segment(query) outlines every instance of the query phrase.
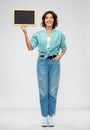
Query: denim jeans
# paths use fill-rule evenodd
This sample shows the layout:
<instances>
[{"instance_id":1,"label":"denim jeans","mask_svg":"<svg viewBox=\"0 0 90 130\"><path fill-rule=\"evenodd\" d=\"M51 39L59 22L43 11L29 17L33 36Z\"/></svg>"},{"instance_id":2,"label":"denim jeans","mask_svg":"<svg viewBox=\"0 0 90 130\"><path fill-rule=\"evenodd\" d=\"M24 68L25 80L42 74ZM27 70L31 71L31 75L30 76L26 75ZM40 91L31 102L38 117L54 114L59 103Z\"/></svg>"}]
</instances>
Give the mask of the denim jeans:
<instances>
[{"instance_id":1,"label":"denim jeans","mask_svg":"<svg viewBox=\"0 0 90 130\"><path fill-rule=\"evenodd\" d=\"M44 59L43 57L39 57L37 63L37 75L39 90L40 102L41 112L42 116L55 115L56 109L57 94L59 85L60 75L60 61L56 61L53 59Z\"/></svg>"}]
</instances>

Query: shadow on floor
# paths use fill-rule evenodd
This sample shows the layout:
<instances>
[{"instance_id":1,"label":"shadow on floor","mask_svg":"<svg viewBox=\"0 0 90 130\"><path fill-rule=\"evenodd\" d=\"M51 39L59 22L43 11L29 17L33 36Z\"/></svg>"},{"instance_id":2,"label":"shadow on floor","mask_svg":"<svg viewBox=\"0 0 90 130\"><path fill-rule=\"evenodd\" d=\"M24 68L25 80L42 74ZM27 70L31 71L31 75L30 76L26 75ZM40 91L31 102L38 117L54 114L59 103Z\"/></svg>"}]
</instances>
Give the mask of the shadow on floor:
<instances>
[{"instance_id":1,"label":"shadow on floor","mask_svg":"<svg viewBox=\"0 0 90 130\"><path fill-rule=\"evenodd\" d=\"M84 128L80 128L72 125L60 124L62 125L57 125L54 127L44 127L44 128L39 125L34 125L26 127L27 126L23 127L25 126L21 127L22 126L18 127L20 126L14 126L16 125L12 126L7 124L0 124L0 130L90 130L90 127L87 126L87 129L86 127Z\"/></svg>"}]
</instances>

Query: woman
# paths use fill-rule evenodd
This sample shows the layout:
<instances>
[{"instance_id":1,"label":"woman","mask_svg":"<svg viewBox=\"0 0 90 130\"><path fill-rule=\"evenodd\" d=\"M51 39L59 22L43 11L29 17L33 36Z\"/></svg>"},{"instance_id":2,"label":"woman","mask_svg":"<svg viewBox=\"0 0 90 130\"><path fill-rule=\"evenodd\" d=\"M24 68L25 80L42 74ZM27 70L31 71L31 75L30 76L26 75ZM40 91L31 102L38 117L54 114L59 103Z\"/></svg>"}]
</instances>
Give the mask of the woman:
<instances>
[{"instance_id":1,"label":"woman","mask_svg":"<svg viewBox=\"0 0 90 130\"><path fill-rule=\"evenodd\" d=\"M37 75L39 90L40 99L41 113L43 117L43 119L42 126L45 127L49 126L52 127L55 125L53 119L54 114L55 116L56 108L57 94L59 85L60 75L60 59L62 58L66 51L65 37L63 33L62 32L55 29L56 28L58 24L57 19L57 15L52 11L48 11L44 13L42 17L42 21L41 25L46 29L44 29L33 34L31 40L29 40L27 29L27 27L26 25L22 25L21 28L24 33L25 37L26 43L28 50L32 50L36 47L38 47L38 52L37 69Z\"/></svg>"}]
</instances>

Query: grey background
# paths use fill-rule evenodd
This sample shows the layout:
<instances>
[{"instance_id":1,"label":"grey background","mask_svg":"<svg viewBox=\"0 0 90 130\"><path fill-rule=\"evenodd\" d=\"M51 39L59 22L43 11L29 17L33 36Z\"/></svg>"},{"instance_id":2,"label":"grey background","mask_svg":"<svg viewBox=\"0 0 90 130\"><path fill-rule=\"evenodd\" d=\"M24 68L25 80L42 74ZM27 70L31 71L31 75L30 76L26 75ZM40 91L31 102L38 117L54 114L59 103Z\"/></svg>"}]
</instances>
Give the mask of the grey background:
<instances>
[{"instance_id":1,"label":"grey background","mask_svg":"<svg viewBox=\"0 0 90 130\"><path fill-rule=\"evenodd\" d=\"M40 27L41 19L41 18L44 12L48 10L52 10L56 12L58 16L59 22L58 30L59 29L65 34L68 48L66 55L62 58L61 63L61 81L60 88L58 94L58 99L57 106L67 108L67 107L72 108L89 108L90 106L90 93L89 95L90 87L90 67L90 57L89 59L90 51L89 49L90 45L90 38L89 40L90 28L89 24L90 22L90 18L89 14L90 10L89 6L90 4L89 0L53 0L37 0L39 1L33 0L1 0L0 3L0 108L38 108L39 106L38 89L36 73L37 51L37 49L31 52L28 51L26 47L23 32L22 32L20 27L18 26L12 26L12 10L15 9L22 8L35 9L37 13L37 26L35 27L29 27L28 29L29 37L31 37L33 33L41 29L44 29Z\"/></svg>"}]
</instances>

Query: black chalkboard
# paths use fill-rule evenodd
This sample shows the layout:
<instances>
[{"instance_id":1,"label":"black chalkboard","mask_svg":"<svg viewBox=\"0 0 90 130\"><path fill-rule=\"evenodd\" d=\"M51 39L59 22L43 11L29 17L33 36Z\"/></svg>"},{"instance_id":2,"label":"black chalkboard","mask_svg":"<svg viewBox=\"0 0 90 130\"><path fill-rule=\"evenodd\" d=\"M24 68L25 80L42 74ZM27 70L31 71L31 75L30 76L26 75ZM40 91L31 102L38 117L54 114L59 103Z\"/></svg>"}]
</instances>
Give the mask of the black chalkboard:
<instances>
[{"instance_id":1,"label":"black chalkboard","mask_svg":"<svg viewBox=\"0 0 90 130\"><path fill-rule=\"evenodd\" d=\"M27 24L33 26L37 25L36 24L36 11L34 10L22 9L24 10L20 9L15 9L17 10L13 10L13 25L18 25Z\"/></svg>"}]
</instances>

